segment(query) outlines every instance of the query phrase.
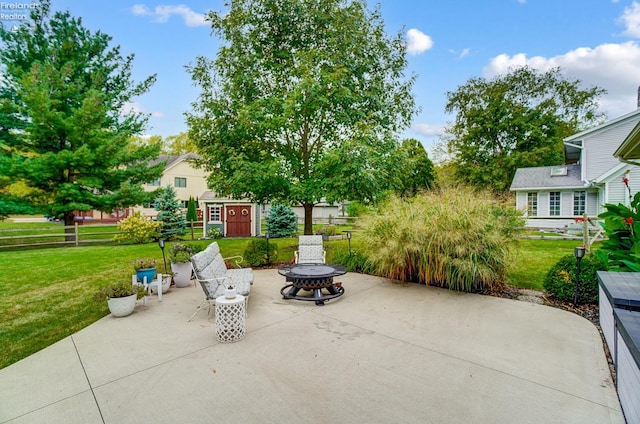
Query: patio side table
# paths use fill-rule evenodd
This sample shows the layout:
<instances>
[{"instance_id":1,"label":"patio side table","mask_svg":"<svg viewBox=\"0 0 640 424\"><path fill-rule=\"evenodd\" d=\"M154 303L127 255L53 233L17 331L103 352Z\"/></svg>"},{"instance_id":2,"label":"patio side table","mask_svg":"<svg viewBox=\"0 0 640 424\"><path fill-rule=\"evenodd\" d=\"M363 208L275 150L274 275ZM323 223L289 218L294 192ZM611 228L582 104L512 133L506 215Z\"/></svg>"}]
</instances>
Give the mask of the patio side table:
<instances>
[{"instance_id":1,"label":"patio side table","mask_svg":"<svg viewBox=\"0 0 640 424\"><path fill-rule=\"evenodd\" d=\"M245 308L245 297L241 295L237 295L233 298L229 299L224 296L217 297L215 301L216 302L215 313L215 327L216 337L219 342L233 342L238 341L244 338L246 333L245 326L246 309Z\"/></svg>"}]
</instances>

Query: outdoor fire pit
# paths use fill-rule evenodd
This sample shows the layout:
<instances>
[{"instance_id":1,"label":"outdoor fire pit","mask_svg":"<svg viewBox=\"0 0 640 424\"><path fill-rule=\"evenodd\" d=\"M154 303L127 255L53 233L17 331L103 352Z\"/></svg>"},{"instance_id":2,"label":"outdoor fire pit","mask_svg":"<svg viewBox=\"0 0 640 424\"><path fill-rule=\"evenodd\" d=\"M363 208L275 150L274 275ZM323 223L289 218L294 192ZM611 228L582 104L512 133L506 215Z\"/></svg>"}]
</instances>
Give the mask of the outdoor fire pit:
<instances>
[{"instance_id":1,"label":"outdoor fire pit","mask_svg":"<svg viewBox=\"0 0 640 424\"><path fill-rule=\"evenodd\" d=\"M286 282L291 283L284 286L280 292L284 299L293 299L307 301L315 301L316 305L324 305L325 301L336 298L344 294L344 289L339 282L334 285L333 278L336 276L344 275L347 271L345 267L341 265L329 264L296 264L282 267L277 271L286 278Z\"/></svg>"}]
</instances>

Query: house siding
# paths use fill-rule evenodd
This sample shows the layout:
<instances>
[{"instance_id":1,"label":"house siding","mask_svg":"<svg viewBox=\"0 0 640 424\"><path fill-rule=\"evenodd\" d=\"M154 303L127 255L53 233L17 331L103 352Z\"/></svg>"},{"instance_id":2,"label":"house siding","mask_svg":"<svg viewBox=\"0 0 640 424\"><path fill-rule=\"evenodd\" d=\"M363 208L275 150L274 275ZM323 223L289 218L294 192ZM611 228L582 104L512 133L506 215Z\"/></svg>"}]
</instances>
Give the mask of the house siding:
<instances>
[{"instance_id":1,"label":"house siding","mask_svg":"<svg viewBox=\"0 0 640 424\"><path fill-rule=\"evenodd\" d=\"M573 191L561 191L561 216L573 216Z\"/></svg>"},{"instance_id":2,"label":"house siding","mask_svg":"<svg viewBox=\"0 0 640 424\"><path fill-rule=\"evenodd\" d=\"M614 127L599 131L584 138L584 148L582 157L583 163L583 180L590 181L596 179L620 163L618 159L613 156L613 153L634 127L638 123L639 117L634 116L634 119L620 123Z\"/></svg>"},{"instance_id":3,"label":"house siding","mask_svg":"<svg viewBox=\"0 0 640 424\"><path fill-rule=\"evenodd\" d=\"M605 211L603 206L605 203L616 204L620 204L618 203L629 205L631 199L627 199L630 193L632 197L636 193L640 191L640 167L629 164L628 165L609 176L600 186L602 187L602 195L600 201L600 212ZM629 191L628 193L622 179L626 174L629 179ZM626 173L630 170L629 174Z\"/></svg>"},{"instance_id":4,"label":"house siding","mask_svg":"<svg viewBox=\"0 0 640 424\"><path fill-rule=\"evenodd\" d=\"M520 191L516 192L516 209L523 212L526 212L527 206L527 192L523 191Z\"/></svg>"},{"instance_id":5,"label":"house siding","mask_svg":"<svg viewBox=\"0 0 640 424\"><path fill-rule=\"evenodd\" d=\"M598 192L587 192L585 210L586 214L591 217L598 215L599 211L598 196Z\"/></svg>"}]
</instances>

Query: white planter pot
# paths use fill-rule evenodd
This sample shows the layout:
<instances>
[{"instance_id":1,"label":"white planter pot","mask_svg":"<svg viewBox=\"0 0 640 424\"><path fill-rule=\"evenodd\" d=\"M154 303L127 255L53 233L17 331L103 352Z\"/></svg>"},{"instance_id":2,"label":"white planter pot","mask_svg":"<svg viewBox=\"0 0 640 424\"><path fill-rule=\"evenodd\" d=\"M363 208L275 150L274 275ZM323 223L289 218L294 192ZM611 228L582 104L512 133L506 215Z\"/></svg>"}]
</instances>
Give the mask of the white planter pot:
<instances>
[{"instance_id":1,"label":"white planter pot","mask_svg":"<svg viewBox=\"0 0 640 424\"><path fill-rule=\"evenodd\" d=\"M171 282L171 276L169 275L163 275L162 278L162 293L164 294L168 292L170 288ZM150 287L152 293L156 293L157 289L155 285Z\"/></svg>"},{"instance_id":2,"label":"white planter pot","mask_svg":"<svg viewBox=\"0 0 640 424\"><path fill-rule=\"evenodd\" d=\"M175 286L180 288L183 287L188 287L191 283L191 279L192 267L190 262L181 262L179 263L171 263L171 269L174 274L174 278Z\"/></svg>"},{"instance_id":3,"label":"white planter pot","mask_svg":"<svg viewBox=\"0 0 640 424\"><path fill-rule=\"evenodd\" d=\"M126 297L116 298L108 298L108 306L111 313L115 317L124 317L132 313L136 304L137 296L138 295L134 294Z\"/></svg>"}]
</instances>

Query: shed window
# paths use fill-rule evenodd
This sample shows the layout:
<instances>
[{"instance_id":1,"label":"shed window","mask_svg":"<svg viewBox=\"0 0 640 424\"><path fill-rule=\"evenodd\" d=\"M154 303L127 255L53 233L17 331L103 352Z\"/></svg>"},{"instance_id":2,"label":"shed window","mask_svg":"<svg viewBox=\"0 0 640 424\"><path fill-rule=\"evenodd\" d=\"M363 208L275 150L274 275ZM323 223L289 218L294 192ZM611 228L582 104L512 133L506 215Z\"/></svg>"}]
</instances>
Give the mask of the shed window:
<instances>
[{"instance_id":1,"label":"shed window","mask_svg":"<svg viewBox=\"0 0 640 424\"><path fill-rule=\"evenodd\" d=\"M586 209L585 210L586 200L586 191L575 191L573 194L574 216L580 216L584 214Z\"/></svg>"},{"instance_id":2,"label":"shed window","mask_svg":"<svg viewBox=\"0 0 640 424\"><path fill-rule=\"evenodd\" d=\"M222 206L218 205L212 205L214 206L209 206L209 222L221 222L221 214Z\"/></svg>"},{"instance_id":3,"label":"shed window","mask_svg":"<svg viewBox=\"0 0 640 424\"><path fill-rule=\"evenodd\" d=\"M549 212L550 216L559 216L561 208L560 207L560 192L550 192L549 195Z\"/></svg>"},{"instance_id":4,"label":"shed window","mask_svg":"<svg viewBox=\"0 0 640 424\"><path fill-rule=\"evenodd\" d=\"M527 193L527 210L528 216L537 216L538 198L538 193L536 192L529 192L531 193Z\"/></svg>"}]
</instances>

